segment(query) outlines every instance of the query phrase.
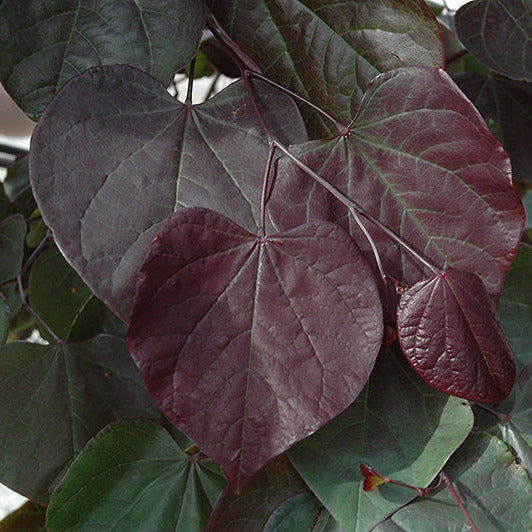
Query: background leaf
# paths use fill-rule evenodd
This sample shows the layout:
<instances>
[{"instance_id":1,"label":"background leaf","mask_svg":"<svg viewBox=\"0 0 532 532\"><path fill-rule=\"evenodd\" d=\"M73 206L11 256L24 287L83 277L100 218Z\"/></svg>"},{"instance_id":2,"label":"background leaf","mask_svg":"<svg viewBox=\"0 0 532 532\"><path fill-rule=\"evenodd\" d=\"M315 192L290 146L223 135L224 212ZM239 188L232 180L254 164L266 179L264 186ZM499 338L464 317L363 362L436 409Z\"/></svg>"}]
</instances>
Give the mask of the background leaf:
<instances>
[{"instance_id":1,"label":"background leaf","mask_svg":"<svg viewBox=\"0 0 532 532\"><path fill-rule=\"evenodd\" d=\"M329 223L308 224L280 234L261 237L249 233L227 218L207 209L193 208L171 217L152 245L143 267L128 336L130 350L156 402L168 419L187 435L225 471L236 493L267 462L318 428L349 405L362 389L371 372L382 341L382 314L374 277L351 238L339 227Z\"/></svg>"},{"instance_id":2,"label":"background leaf","mask_svg":"<svg viewBox=\"0 0 532 532\"><path fill-rule=\"evenodd\" d=\"M464 401L441 394L424 383L407 364L402 354L386 350L381 352L371 377L365 389L351 406L313 435L292 448L287 455L317 497L348 532L368 530L386 516L413 498L415 491L386 483L371 494L363 491L364 479L360 472L359 463L366 463L385 476L420 487L428 486L458 446L464 441L473 425L473 416L470 408Z\"/></svg>"},{"instance_id":3,"label":"background leaf","mask_svg":"<svg viewBox=\"0 0 532 532\"><path fill-rule=\"evenodd\" d=\"M56 241L69 262L94 292L125 320L129 318L133 304L137 276L150 243L170 214L187 206L205 206L234 217L243 227L255 231L259 220L262 179L268 155L268 144L242 81L232 85L204 104L191 108L173 99L161 85L144 73L131 67L113 66L93 69L73 80L58 94L41 119L33 136L31 154L31 178L35 195L45 222L53 229ZM267 122L285 142L305 140L306 136L303 123L295 106L287 96L261 82L257 87L260 101L268 111L265 117ZM73 192L63 195L65 187Z\"/></svg>"},{"instance_id":4,"label":"background leaf","mask_svg":"<svg viewBox=\"0 0 532 532\"><path fill-rule=\"evenodd\" d=\"M96 530L130 531L139 529L140 523L144 530L195 532L202 532L217 496L227 481L209 460L199 460L184 453L168 433L158 423L145 419L136 419L112 423L91 440L70 467L64 479L54 493L47 514L47 525L50 532L63 531L73 526L80 531L92 532Z\"/></svg>"},{"instance_id":5,"label":"background leaf","mask_svg":"<svg viewBox=\"0 0 532 532\"><path fill-rule=\"evenodd\" d=\"M466 4L459 9L455 16L455 24L457 33L464 46L480 61L497 72L513 79L532 81L532 50L530 46L532 39L532 3L528 0L477 0Z\"/></svg>"},{"instance_id":6,"label":"background leaf","mask_svg":"<svg viewBox=\"0 0 532 532\"><path fill-rule=\"evenodd\" d=\"M66 81L93 66L107 64L130 64L141 68L168 86L177 69L188 63L197 52L204 22L204 4L198 0L66 0L22 0L15 2L3 2L0 6L0 54L3 59L0 65L0 79L11 96L27 114L38 117L56 92Z\"/></svg>"},{"instance_id":7,"label":"background leaf","mask_svg":"<svg viewBox=\"0 0 532 532\"><path fill-rule=\"evenodd\" d=\"M19 508L4 518L0 523L0 532L46 532L45 523L46 508L32 501L28 501Z\"/></svg>"},{"instance_id":8,"label":"background leaf","mask_svg":"<svg viewBox=\"0 0 532 532\"><path fill-rule=\"evenodd\" d=\"M436 21L429 8L421 1L374 0L370 3L350 0L287 0L280 2L273 0L209 0L213 13L233 39L252 57L267 76L307 98L347 124L355 114L367 85L378 73L407 65L441 66L443 62L441 42ZM334 133L329 122L325 122L322 117L302 107L310 134L315 137Z\"/></svg>"},{"instance_id":9,"label":"background leaf","mask_svg":"<svg viewBox=\"0 0 532 532\"><path fill-rule=\"evenodd\" d=\"M7 337L10 319L10 309L6 299L4 295L0 291L0 345L4 344Z\"/></svg>"},{"instance_id":10,"label":"background leaf","mask_svg":"<svg viewBox=\"0 0 532 532\"><path fill-rule=\"evenodd\" d=\"M109 422L125 417L146 416L158 419L159 415L129 354L125 342L114 337L101 335L82 343L45 346L22 342L7 343L0 352L0 386L3 391L3 399L0 405L0 480L12 489L38 502L46 503L53 489L63 475L73 457L80 452L87 441Z\"/></svg>"}]
</instances>

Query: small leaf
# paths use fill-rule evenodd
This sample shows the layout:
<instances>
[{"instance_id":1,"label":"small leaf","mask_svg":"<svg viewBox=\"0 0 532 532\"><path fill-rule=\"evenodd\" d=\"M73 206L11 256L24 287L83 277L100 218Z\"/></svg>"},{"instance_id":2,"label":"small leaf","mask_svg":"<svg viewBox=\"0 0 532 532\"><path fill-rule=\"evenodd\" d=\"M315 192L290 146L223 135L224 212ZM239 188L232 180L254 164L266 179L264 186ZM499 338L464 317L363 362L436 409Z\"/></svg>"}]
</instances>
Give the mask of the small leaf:
<instances>
[{"instance_id":1,"label":"small leaf","mask_svg":"<svg viewBox=\"0 0 532 532\"><path fill-rule=\"evenodd\" d=\"M109 422L125 417L140 416L158 418L159 414L146 390L141 378L129 355L124 341L110 336L100 335L86 342L46 346L22 342L8 343L0 351L0 387L3 391L0 407L0 481L16 491L41 503L47 502L54 487L62 477L71 460L83 447L87 441Z\"/></svg>"},{"instance_id":2,"label":"small leaf","mask_svg":"<svg viewBox=\"0 0 532 532\"><path fill-rule=\"evenodd\" d=\"M364 477L363 490L369 492L373 491L379 486L385 483L389 483L389 480L381 475L370 467L364 464L361 464L360 467L361 472Z\"/></svg>"},{"instance_id":3,"label":"small leaf","mask_svg":"<svg viewBox=\"0 0 532 532\"><path fill-rule=\"evenodd\" d=\"M426 382L440 391L477 402L500 403L511 391L514 381L516 369L509 341L496 313L496 308L486 291L484 284L476 275L449 268L442 273L414 285L402 295L397 312L397 329L399 341L408 360Z\"/></svg>"},{"instance_id":4,"label":"small leaf","mask_svg":"<svg viewBox=\"0 0 532 532\"><path fill-rule=\"evenodd\" d=\"M328 223L308 224L280 234L262 237L249 233L227 218L208 209L192 208L171 217L152 245L143 267L128 336L130 350L156 402L166 416L225 471L236 493L267 462L313 432L348 406L362 389L372 370L382 339L382 314L374 277L351 238L340 227Z\"/></svg>"},{"instance_id":5,"label":"small leaf","mask_svg":"<svg viewBox=\"0 0 532 532\"><path fill-rule=\"evenodd\" d=\"M66 81L93 66L107 64L130 64L141 68L167 85L173 78L175 71L189 62L197 51L204 23L204 4L198 0L174 0L170 2L163 0L123 0L119 2L107 0L67 0L44 4L39 0L0 3L0 53L3 59L0 65L0 78L7 91L27 114L39 116L55 93Z\"/></svg>"},{"instance_id":6,"label":"small leaf","mask_svg":"<svg viewBox=\"0 0 532 532\"><path fill-rule=\"evenodd\" d=\"M28 501L19 508L5 517L0 523L0 532L46 532L45 523L46 508L32 501Z\"/></svg>"},{"instance_id":7,"label":"small leaf","mask_svg":"<svg viewBox=\"0 0 532 532\"><path fill-rule=\"evenodd\" d=\"M134 419L114 422L107 426L91 440L72 464L51 499L47 515L47 527L50 532L57 532L72 529L87 532L98 530L128 531L137 530L188 532L202 532L215 500L226 483L226 478L207 460L195 460L183 452L169 434L159 424L147 419Z\"/></svg>"},{"instance_id":8,"label":"small leaf","mask_svg":"<svg viewBox=\"0 0 532 532\"><path fill-rule=\"evenodd\" d=\"M530 46L532 39L532 3L528 0L476 0L461 7L455 15L456 30L460 39L466 48L480 61L497 72L513 79L532 81L532 50Z\"/></svg>"}]
</instances>

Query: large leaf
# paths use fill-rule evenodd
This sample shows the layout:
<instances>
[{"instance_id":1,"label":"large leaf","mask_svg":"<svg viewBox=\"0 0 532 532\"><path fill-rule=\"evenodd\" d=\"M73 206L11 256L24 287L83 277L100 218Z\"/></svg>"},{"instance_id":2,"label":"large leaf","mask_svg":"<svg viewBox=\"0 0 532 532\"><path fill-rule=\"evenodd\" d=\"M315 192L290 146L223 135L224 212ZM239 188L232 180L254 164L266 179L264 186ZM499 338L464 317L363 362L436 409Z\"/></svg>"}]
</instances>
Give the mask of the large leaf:
<instances>
[{"instance_id":1,"label":"large leaf","mask_svg":"<svg viewBox=\"0 0 532 532\"><path fill-rule=\"evenodd\" d=\"M528 0L476 0L461 7L455 15L455 24L458 35L465 47L480 61L501 74L514 79L532 81L532 2Z\"/></svg>"},{"instance_id":2,"label":"large leaf","mask_svg":"<svg viewBox=\"0 0 532 532\"><path fill-rule=\"evenodd\" d=\"M125 417L142 416L158 418L158 413L129 355L124 341L110 336L101 335L83 343L45 346L22 342L8 343L0 352L0 387L3 393L0 408L0 480L13 489L39 502L47 502L52 490L61 478L73 457L80 452L87 441L109 422Z\"/></svg>"},{"instance_id":3,"label":"large leaf","mask_svg":"<svg viewBox=\"0 0 532 532\"><path fill-rule=\"evenodd\" d=\"M532 485L524 469L515 463L514 458L506 445L498 439L482 433L471 436L445 469L473 521L479 530L487 531L529 530L532 523L532 512L530 502L532 498ZM448 489L444 488L435 494L423 497L401 509L382 525L374 529L379 532L416 532L427 529L436 532L447 532L451 530L470 530L468 523Z\"/></svg>"},{"instance_id":4,"label":"large leaf","mask_svg":"<svg viewBox=\"0 0 532 532\"><path fill-rule=\"evenodd\" d=\"M16 2L5 1L0 4L0 79L9 93L27 114L39 116L59 88L72 77L81 73L91 66L106 64L130 64L141 68L167 85L173 78L175 71L191 60L198 48L204 21L203 3L199 0L20 0Z\"/></svg>"},{"instance_id":5,"label":"large leaf","mask_svg":"<svg viewBox=\"0 0 532 532\"><path fill-rule=\"evenodd\" d=\"M284 454L271 462L253 478L241 495L234 495L228 487L222 492L208 521L205 532L243 532L247 531L262 532L292 532L296 531L329 532L342 530L314 496L301 478L288 461Z\"/></svg>"},{"instance_id":6,"label":"large leaf","mask_svg":"<svg viewBox=\"0 0 532 532\"><path fill-rule=\"evenodd\" d=\"M141 530L188 532L202 532L218 495L226 483L226 479L210 461L188 456L160 425L146 418L115 422L105 428L89 443L72 464L64 479L53 494L47 514L47 526L50 532L72 529L89 532L100 530L124 531Z\"/></svg>"},{"instance_id":7,"label":"large leaf","mask_svg":"<svg viewBox=\"0 0 532 532\"><path fill-rule=\"evenodd\" d=\"M402 348L408 360L425 381L440 391L473 401L499 404L510 394L514 383L516 368L509 340L497 316L497 308L487 293L484 285L477 275L450 269L429 279L417 283L401 296L397 313L397 334Z\"/></svg>"},{"instance_id":8,"label":"large leaf","mask_svg":"<svg viewBox=\"0 0 532 532\"><path fill-rule=\"evenodd\" d=\"M9 280L17 276L21 268L24 252L24 240L26 233L26 224L23 215L16 214L8 217L0 221L0 282ZM20 300L17 290L16 282L12 282L0 287L0 292L5 298L9 306L11 314L14 315L20 308Z\"/></svg>"},{"instance_id":9,"label":"large leaf","mask_svg":"<svg viewBox=\"0 0 532 532\"><path fill-rule=\"evenodd\" d=\"M532 83L522 82L512 80L491 74L485 75L470 73L466 73L453 77L459 86L481 112L485 118L492 131L501 142L511 158L513 175L515 180L532 182L532 154L529 148L532 135Z\"/></svg>"},{"instance_id":10,"label":"large leaf","mask_svg":"<svg viewBox=\"0 0 532 532\"><path fill-rule=\"evenodd\" d=\"M210 0L214 14L235 41L252 57L268 76L328 111L339 120L348 123L356 112L368 83L378 73L407 65L442 66L442 47L436 20L423 1L374 0L367 2L347 0ZM316 115L309 113L307 107L306 120L312 132L328 131L331 126Z\"/></svg>"},{"instance_id":11,"label":"large leaf","mask_svg":"<svg viewBox=\"0 0 532 532\"><path fill-rule=\"evenodd\" d=\"M492 136L478 112L443 70L409 67L382 74L370 85L349 135L309 143L293 150L304 162L438 266L450 266L480 275L493 299L497 299L501 291L505 274L517 249L524 223L523 208L517 191L511 187L510 162L502 147ZM285 160L279 167L279 173L269 206L274 223L282 230L315 218L334 221L350 229L358 244L372 257L372 253L364 235L349 217L347 209L291 161ZM419 263L371 223L365 222L379 250L386 273L410 285L427 277Z\"/></svg>"},{"instance_id":12,"label":"large leaf","mask_svg":"<svg viewBox=\"0 0 532 532\"><path fill-rule=\"evenodd\" d=\"M225 471L236 493L268 461L314 431L349 405L362 389L373 367L382 339L382 314L374 277L349 235L336 225L327 223L304 225L287 232L265 237L253 235L218 213L200 208L193 208L173 216L153 244L143 266L128 338L131 352L156 402L166 416Z\"/></svg>"},{"instance_id":13,"label":"large leaf","mask_svg":"<svg viewBox=\"0 0 532 532\"><path fill-rule=\"evenodd\" d=\"M289 450L289 458L315 494L347 531L366 531L412 498L414 491L388 484L371 493L363 492L364 479L360 473L359 463L369 464L385 476L420 487L428 486L451 455L467 436L473 424L473 417L470 407L459 399L444 396L423 383L413 372L399 352L396 356L390 349L381 353L365 390L351 406L313 435Z\"/></svg>"},{"instance_id":14,"label":"large leaf","mask_svg":"<svg viewBox=\"0 0 532 532\"><path fill-rule=\"evenodd\" d=\"M530 273L532 269L532 247L523 244L519 249L515 260L508 271L499 305L499 315L503 325L511 341L516 357L519 369L532 363L532 285L530 281Z\"/></svg>"},{"instance_id":15,"label":"large leaf","mask_svg":"<svg viewBox=\"0 0 532 532\"><path fill-rule=\"evenodd\" d=\"M268 145L243 82L236 83L204 104L194 107L175 101L158 82L139 70L121 65L93 69L69 82L47 109L34 133L31 152L31 178L36 198L45 221L53 229L56 240L67 259L96 294L125 319L129 318L133 303L136 279L150 242L160 229L161 223L177 209L190 206L204 206L238 218L238 223L251 230L256 230L259 219L262 178L268 155ZM306 139L303 123L290 99L262 83L257 85L261 103L269 109L265 117L270 125L286 142Z\"/></svg>"}]
</instances>

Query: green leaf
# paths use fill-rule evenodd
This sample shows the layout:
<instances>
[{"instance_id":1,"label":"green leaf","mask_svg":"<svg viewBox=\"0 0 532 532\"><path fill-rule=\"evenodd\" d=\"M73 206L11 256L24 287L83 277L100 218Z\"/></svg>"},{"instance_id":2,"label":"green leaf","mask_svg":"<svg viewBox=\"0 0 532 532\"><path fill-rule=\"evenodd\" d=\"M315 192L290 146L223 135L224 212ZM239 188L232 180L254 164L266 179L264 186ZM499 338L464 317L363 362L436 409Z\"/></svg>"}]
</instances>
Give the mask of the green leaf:
<instances>
[{"instance_id":1,"label":"green leaf","mask_svg":"<svg viewBox=\"0 0 532 532\"><path fill-rule=\"evenodd\" d=\"M381 72L408 65L441 66L443 62L442 49L437 23L429 8L422 1L374 0L367 2L340 0L321 2L310 0L210 0L214 14L230 35L257 63L267 76L307 98L346 124L350 122L359 107L362 95L371 79ZM306 107L302 107L310 134L326 134L332 132L331 125Z\"/></svg>"},{"instance_id":2,"label":"green leaf","mask_svg":"<svg viewBox=\"0 0 532 532\"><path fill-rule=\"evenodd\" d=\"M91 319L84 332L85 338L96 335L103 322L104 316L104 305L99 303L91 291L72 268L68 264L56 248L52 248L40 256L34 264L31 272L29 284L29 299L33 309L54 332L58 337L64 340L70 339L73 328L78 324L81 316L88 307L95 304L97 312L91 311ZM50 340L45 331L41 333ZM77 341L82 339L78 333Z\"/></svg>"},{"instance_id":3,"label":"green leaf","mask_svg":"<svg viewBox=\"0 0 532 532\"><path fill-rule=\"evenodd\" d=\"M510 268L506 277L498 309L500 318L512 344L517 363L518 371L532 362L532 285L530 281L530 273L532 269L532 247L522 244L519 249L515 259Z\"/></svg>"},{"instance_id":4,"label":"green leaf","mask_svg":"<svg viewBox=\"0 0 532 532\"><path fill-rule=\"evenodd\" d=\"M367 387L349 408L313 435L295 446L288 452L290 460L315 494L333 516L348 531L367 530L405 503L412 499L415 491L388 484L371 493L363 492L364 479L359 470L360 463L367 463L382 475L419 487L428 486L451 455L467 436L473 424L473 418L470 408L464 401L441 394L421 381L413 372L402 356L387 350L382 352Z\"/></svg>"},{"instance_id":5,"label":"green leaf","mask_svg":"<svg viewBox=\"0 0 532 532\"><path fill-rule=\"evenodd\" d=\"M10 201L13 210L22 214L28 219L37 207L33 197L29 180L29 158L27 153L26 155L19 156L7 170L7 174L3 183L6 194Z\"/></svg>"},{"instance_id":6,"label":"green leaf","mask_svg":"<svg viewBox=\"0 0 532 532\"><path fill-rule=\"evenodd\" d=\"M11 96L27 114L38 117L56 92L67 80L92 66L107 64L129 64L142 69L168 86L176 71L188 63L197 52L204 22L204 8L201 0L175 0L171 2L164 0L22 0L15 2L1 2L0 7L0 79Z\"/></svg>"},{"instance_id":7,"label":"green leaf","mask_svg":"<svg viewBox=\"0 0 532 532\"><path fill-rule=\"evenodd\" d=\"M0 221L0 283L15 277L21 269L24 251L24 240L26 233L26 224L23 216L16 214L8 217ZM0 286L0 291L6 299L12 315L16 314L20 308L20 301L15 282Z\"/></svg>"},{"instance_id":8,"label":"green leaf","mask_svg":"<svg viewBox=\"0 0 532 532\"><path fill-rule=\"evenodd\" d=\"M0 345L4 344L7 338L10 320L10 309L6 299L4 295L0 291Z\"/></svg>"},{"instance_id":9,"label":"green leaf","mask_svg":"<svg viewBox=\"0 0 532 532\"><path fill-rule=\"evenodd\" d=\"M465 507L479 530L488 531L530 530L532 523L532 512L530 502L532 498L532 484L525 470L514 462L514 457L505 444L499 439L484 433L472 435L452 458L445 470ZM436 493L420 498L397 512L389 519L374 530L381 532L389 532L399 530L406 532L416 532L429 529L433 532L447 532L451 530L470 530L468 523L448 489L443 488Z\"/></svg>"},{"instance_id":10,"label":"green leaf","mask_svg":"<svg viewBox=\"0 0 532 532\"><path fill-rule=\"evenodd\" d=\"M4 518L0 523L0 532L46 532L45 523L46 508L32 501L28 501L19 508Z\"/></svg>"},{"instance_id":11,"label":"green leaf","mask_svg":"<svg viewBox=\"0 0 532 532\"><path fill-rule=\"evenodd\" d=\"M220 471L208 460L191 457L184 453L168 433L159 425L151 420L136 419L113 423L101 431L86 447L74 462L52 497L47 515L47 525L50 532L72 529L79 531L93 532L101 530L125 531L138 530L169 531L202 532L216 498L227 482Z\"/></svg>"},{"instance_id":12,"label":"green leaf","mask_svg":"<svg viewBox=\"0 0 532 532\"><path fill-rule=\"evenodd\" d=\"M0 482L38 502L46 503L52 490L61 478L72 459L82 449L86 442L108 423L125 417L144 416L158 419L159 415L131 358L124 341L111 336L101 335L85 342L59 345L39 345L23 342L9 343L0 350L0 387L3 391L0 407Z\"/></svg>"}]
</instances>

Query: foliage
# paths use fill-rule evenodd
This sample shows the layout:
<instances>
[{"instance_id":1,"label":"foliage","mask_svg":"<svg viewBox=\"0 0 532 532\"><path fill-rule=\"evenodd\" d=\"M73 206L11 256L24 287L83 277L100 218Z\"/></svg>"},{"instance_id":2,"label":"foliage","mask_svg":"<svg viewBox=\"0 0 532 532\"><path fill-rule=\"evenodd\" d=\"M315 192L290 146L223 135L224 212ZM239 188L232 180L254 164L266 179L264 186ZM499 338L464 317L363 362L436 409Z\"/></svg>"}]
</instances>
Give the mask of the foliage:
<instances>
[{"instance_id":1,"label":"foliage","mask_svg":"<svg viewBox=\"0 0 532 532\"><path fill-rule=\"evenodd\" d=\"M330 1L326 0L134 0L28 0L0 3L0 80L19 106L38 121L29 153L10 166L0 194L0 481L39 503L9 517L0 527L17 530L29 519L35 529L59 530L415 530L421 522L441 531L453 528L528 529L531 525L531 291L532 248L521 197L530 206L530 142L532 123L531 0L475 0L455 13L431 9L421 0ZM166 90L176 71L199 76L217 71L241 78L202 103L193 105L194 79L190 77L186 96L180 102ZM26 340L37 329L46 345Z\"/></svg>"}]
</instances>

